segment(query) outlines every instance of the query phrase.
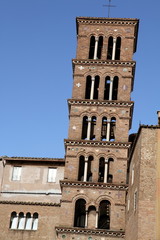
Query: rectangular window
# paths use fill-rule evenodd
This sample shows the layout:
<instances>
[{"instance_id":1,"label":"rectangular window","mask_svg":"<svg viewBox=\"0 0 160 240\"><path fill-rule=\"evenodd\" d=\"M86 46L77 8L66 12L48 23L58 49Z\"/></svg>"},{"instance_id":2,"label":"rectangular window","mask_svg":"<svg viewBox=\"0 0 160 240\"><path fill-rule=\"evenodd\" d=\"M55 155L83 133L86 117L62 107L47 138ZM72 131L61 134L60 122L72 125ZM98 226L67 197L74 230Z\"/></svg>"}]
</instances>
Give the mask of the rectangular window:
<instances>
[{"instance_id":1,"label":"rectangular window","mask_svg":"<svg viewBox=\"0 0 160 240\"><path fill-rule=\"evenodd\" d=\"M13 169L12 176L12 180L15 181L19 181L21 178L21 171L22 167L18 166L14 166Z\"/></svg>"},{"instance_id":2,"label":"rectangular window","mask_svg":"<svg viewBox=\"0 0 160 240\"><path fill-rule=\"evenodd\" d=\"M57 168L48 168L48 182L55 182L56 180Z\"/></svg>"}]
</instances>

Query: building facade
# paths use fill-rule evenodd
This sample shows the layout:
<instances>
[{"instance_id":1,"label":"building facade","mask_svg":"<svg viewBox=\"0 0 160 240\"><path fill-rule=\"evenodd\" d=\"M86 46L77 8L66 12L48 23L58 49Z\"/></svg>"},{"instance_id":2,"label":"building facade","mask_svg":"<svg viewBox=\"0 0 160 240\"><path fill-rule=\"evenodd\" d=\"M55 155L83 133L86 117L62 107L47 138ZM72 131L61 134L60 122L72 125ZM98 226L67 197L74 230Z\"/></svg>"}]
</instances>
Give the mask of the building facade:
<instances>
[{"instance_id":1,"label":"building facade","mask_svg":"<svg viewBox=\"0 0 160 240\"><path fill-rule=\"evenodd\" d=\"M1 222L0 240L23 239L40 240L44 239L51 240L124 240L160 240L158 227L160 220L157 213L160 207L158 199L159 165L159 126L141 127L133 144L129 139L129 131L131 127L134 102L130 100L134 84L135 62L132 57L136 50L139 23L138 19L110 18L78 17L76 21L77 27L77 45L76 58L72 60L73 68L73 85L72 98L68 99L69 113L69 122L68 139L65 139L65 159L38 158L2 157L0 168L1 193L0 198L0 218ZM148 224L153 230L147 233ZM144 214L150 216L150 218L144 218ZM152 177L155 172L157 177Z\"/></svg>"}]
</instances>

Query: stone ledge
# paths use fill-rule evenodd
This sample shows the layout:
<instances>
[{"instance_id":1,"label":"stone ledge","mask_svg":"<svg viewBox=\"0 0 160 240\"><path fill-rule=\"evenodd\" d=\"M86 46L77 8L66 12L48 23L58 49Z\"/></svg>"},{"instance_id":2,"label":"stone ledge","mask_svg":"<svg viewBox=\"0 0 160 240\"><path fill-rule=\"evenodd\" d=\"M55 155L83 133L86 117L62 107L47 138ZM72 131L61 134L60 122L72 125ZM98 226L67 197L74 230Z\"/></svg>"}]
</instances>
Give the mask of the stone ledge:
<instances>
[{"instance_id":1,"label":"stone ledge","mask_svg":"<svg viewBox=\"0 0 160 240\"><path fill-rule=\"evenodd\" d=\"M136 63L135 61L128 61L112 60L104 60L98 59L100 60L89 59L83 60L85 59L72 59L72 64L76 65L75 64L79 65L77 64L86 65L84 66L89 65L110 65L108 66L113 65L118 65L124 67L124 66L129 67L135 67Z\"/></svg>"},{"instance_id":2,"label":"stone ledge","mask_svg":"<svg viewBox=\"0 0 160 240\"><path fill-rule=\"evenodd\" d=\"M2 200L4 201L0 201L0 204L6 204L21 205L32 205L47 206L53 206L60 207L60 204L56 203L53 203L49 202L51 203L47 202L32 202L18 201L8 201Z\"/></svg>"},{"instance_id":3,"label":"stone ledge","mask_svg":"<svg viewBox=\"0 0 160 240\"><path fill-rule=\"evenodd\" d=\"M68 99L68 104L71 105L95 105L93 106L97 105L101 106L105 105L106 107L106 105L110 107L110 106L117 107L131 107L135 104L134 103L133 101L126 102L122 101L101 101L97 100L81 99L83 100L79 99Z\"/></svg>"},{"instance_id":4,"label":"stone ledge","mask_svg":"<svg viewBox=\"0 0 160 240\"><path fill-rule=\"evenodd\" d=\"M64 142L65 146L82 146L97 147L97 146L100 147L108 147L123 148L127 149L130 148L131 144L130 142L121 143L119 142L111 142L103 141L87 140L79 140L75 141L77 140L64 139Z\"/></svg>"},{"instance_id":5,"label":"stone ledge","mask_svg":"<svg viewBox=\"0 0 160 240\"><path fill-rule=\"evenodd\" d=\"M62 233L77 234L94 235L100 236L113 237L124 238L125 236L125 232L123 231L116 231L95 229L89 229L79 228L75 228L59 227L55 227L57 233Z\"/></svg>"},{"instance_id":6,"label":"stone ledge","mask_svg":"<svg viewBox=\"0 0 160 240\"><path fill-rule=\"evenodd\" d=\"M87 182L73 181L64 180L60 181L60 186L63 187L68 187L89 188L102 188L110 190L116 190L120 191L118 190L126 191L128 189L128 185L126 184L119 184L109 183L93 182Z\"/></svg>"}]
</instances>

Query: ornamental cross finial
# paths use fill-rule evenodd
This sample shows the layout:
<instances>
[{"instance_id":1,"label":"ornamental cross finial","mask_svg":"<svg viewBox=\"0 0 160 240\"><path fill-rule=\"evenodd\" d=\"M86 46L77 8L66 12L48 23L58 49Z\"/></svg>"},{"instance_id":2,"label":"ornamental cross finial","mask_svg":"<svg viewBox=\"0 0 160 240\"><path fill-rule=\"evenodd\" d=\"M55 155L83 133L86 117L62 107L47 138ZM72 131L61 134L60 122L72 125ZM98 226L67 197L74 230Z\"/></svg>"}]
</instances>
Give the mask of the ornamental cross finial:
<instances>
[{"instance_id":1,"label":"ornamental cross finial","mask_svg":"<svg viewBox=\"0 0 160 240\"><path fill-rule=\"evenodd\" d=\"M111 0L107 0L109 1L109 4L105 5L102 6L107 7L108 7L108 19L110 16L110 8L113 7L117 7L115 5L111 5Z\"/></svg>"}]
</instances>

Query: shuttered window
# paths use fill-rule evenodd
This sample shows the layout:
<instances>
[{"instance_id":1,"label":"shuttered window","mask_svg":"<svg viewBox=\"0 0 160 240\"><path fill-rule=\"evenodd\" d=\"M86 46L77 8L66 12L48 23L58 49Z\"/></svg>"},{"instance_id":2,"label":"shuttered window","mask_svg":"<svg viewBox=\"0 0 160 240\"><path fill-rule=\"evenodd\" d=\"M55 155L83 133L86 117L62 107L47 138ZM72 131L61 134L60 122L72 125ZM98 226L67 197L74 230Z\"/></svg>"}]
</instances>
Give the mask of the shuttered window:
<instances>
[{"instance_id":1,"label":"shuttered window","mask_svg":"<svg viewBox=\"0 0 160 240\"><path fill-rule=\"evenodd\" d=\"M55 182L56 180L57 168L48 168L48 182Z\"/></svg>"},{"instance_id":2,"label":"shuttered window","mask_svg":"<svg viewBox=\"0 0 160 240\"><path fill-rule=\"evenodd\" d=\"M22 167L18 166L14 166L13 169L12 176L12 180L17 181L19 181L21 178L21 171Z\"/></svg>"}]
</instances>

